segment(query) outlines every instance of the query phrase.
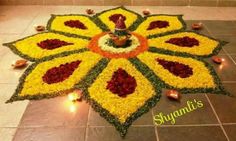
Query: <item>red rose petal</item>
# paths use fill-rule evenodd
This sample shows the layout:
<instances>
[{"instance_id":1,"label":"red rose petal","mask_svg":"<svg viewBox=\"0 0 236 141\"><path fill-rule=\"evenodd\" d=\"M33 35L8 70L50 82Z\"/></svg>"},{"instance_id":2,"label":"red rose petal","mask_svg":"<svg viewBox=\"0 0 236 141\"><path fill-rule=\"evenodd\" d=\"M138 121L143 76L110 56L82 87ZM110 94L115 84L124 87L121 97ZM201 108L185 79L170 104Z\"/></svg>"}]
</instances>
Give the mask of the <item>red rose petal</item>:
<instances>
[{"instance_id":1,"label":"red rose petal","mask_svg":"<svg viewBox=\"0 0 236 141\"><path fill-rule=\"evenodd\" d=\"M80 21L78 20L70 20L63 23L65 24L65 25L70 27L73 28L86 29L88 28Z\"/></svg>"},{"instance_id":2,"label":"red rose petal","mask_svg":"<svg viewBox=\"0 0 236 141\"><path fill-rule=\"evenodd\" d=\"M199 41L197 39L188 37L189 36L183 36L185 37L176 38L172 38L165 42L168 43L176 45L183 47L189 47L198 46L199 45Z\"/></svg>"},{"instance_id":3,"label":"red rose petal","mask_svg":"<svg viewBox=\"0 0 236 141\"><path fill-rule=\"evenodd\" d=\"M54 67L50 69L46 72L42 78L45 83L50 84L61 82L65 80L70 76L79 65L82 62L79 60L75 61L74 61L70 63L63 64L58 67Z\"/></svg>"},{"instance_id":4,"label":"red rose petal","mask_svg":"<svg viewBox=\"0 0 236 141\"><path fill-rule=\"evenodd\" d=\"M157 58L157 60L156 58L157 62L170 72L176 76L178 76L182 78L186 78L191 76L193 73L192 68L191 68L187 65L176 62L170 61L165 61L167 60Z\"/></svg>"},{"instance_id":5,"label":"red rose petal","mask_svg":"<svg viewBox=\"0 0 236 141\"><path fill-rule=\"evenodd\" d=\"M165 28L169 26L169 22L165 21L156 20L158 21L153 21L150 23L148 28L146 29L148 30L152 30L158 28Z\"/></svg>"},{"instance_id":6,"label":"red rose petal","mask_svg":"<svg viewBox=\"0 0 236 141\"><path fill-rule=\"evenodd\" d=\"M110 90L112 93L117 94L119 94L117 95L121 97L125 97L129 94L132 94L134 92L137 85L135 78L130 75L124 70L121 68L118 69L118 70L113 73L111 80L107 82L107 86L106 88Z\"/></svg>"},{"instance_id":7,"label":"red rose petal","mask_svg":"<svg viewBox=\"0 0 236 141\"><path fill-rule=\"evenodd\" d=\"M73 43L67 43L69 42L62 41L58 39L49 39L42 41L39 43L36 44L43 49L51 50L54 49L64 46L71 45L73 45Z\"/></svg>"}]
</instances>

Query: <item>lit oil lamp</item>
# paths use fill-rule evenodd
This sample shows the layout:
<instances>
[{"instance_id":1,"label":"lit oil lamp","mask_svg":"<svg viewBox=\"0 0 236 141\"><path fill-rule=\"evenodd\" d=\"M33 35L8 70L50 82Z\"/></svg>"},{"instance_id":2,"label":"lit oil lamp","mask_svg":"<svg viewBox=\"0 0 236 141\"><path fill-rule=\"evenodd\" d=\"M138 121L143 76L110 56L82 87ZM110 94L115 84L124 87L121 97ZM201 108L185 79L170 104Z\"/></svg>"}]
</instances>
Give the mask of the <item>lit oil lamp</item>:
<instances>
[{"instance_id":1,"label":"lit oil lamp","mask_svg":"<svg viewBox=\"0 0 236 141\"><path fill-rule=\"evenodd\" d=\"M225 59L217 56L213 56L212 59L213 62L217 64L223 64L221 63L225 61Z\"/></svg>"},{"instance_id":2,"label":"lit oil lamp","mask_svg":"<svg viewBox=\"0 0 236 141\"><path fill-rule=\"evenodd\" d=\"M143 15L148 16L146 15L150 15L150 13L151 13L149 9L145 9L144 11L143 9Z\"/></svg>"},{"instance_id":3,"label":"lit oil lamp","mask_svg":"<svg viewBox=\"0 0 236 141\"><path fill-rule=\"evenodd\" d=\"M176 100L180 100L180 93L178 91L174 90L169 90L166 92L166 96L170 99Z\"/></svg>"},{"instance_id":4,"label":"lit oil lamp","mask_svg":"<svg viewBox=\"0 0 236 141\"><path fill-rule=\"evenodd\" d=\"M82 94L81 96L82 92L79 90L74 90L74 91L68 94L69 111L72 113L74 113L76 111L78 104L77 102L80 101L82 101Z\"/></svg>"},{"instance_id":5,"label":"lit oil lamp","mask_svg":"<svg viewBox=\"0 0 236 141\"><path fill-rule=\"evenodd\" d=\"M199 23L193 23L192 25L192 29L195 30L199 30L203 28L203 25L200 21Z\"/></svg>"},{"instance_id":6,"label":"lit oil lamp","mask_svg":"<svg viewBox=\"0 0 236 141\"><path fill-rule=\"evenodd\" d=\"M74 90L74 91L68 94L68 100L73 102L82 101L81 91L77 90Z\"/></svg>"}]
</instances>

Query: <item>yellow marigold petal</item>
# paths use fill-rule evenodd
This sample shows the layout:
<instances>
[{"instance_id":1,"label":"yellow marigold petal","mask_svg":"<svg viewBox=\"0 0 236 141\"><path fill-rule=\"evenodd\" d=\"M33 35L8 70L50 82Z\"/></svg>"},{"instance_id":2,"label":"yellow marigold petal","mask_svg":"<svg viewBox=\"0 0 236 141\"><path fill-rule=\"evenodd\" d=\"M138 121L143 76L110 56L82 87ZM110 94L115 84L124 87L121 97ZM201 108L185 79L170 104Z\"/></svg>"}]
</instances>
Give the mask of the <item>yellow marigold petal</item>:
<instances>
[{"instance_id":1,"label":"yellow marigold petal","mask_svg":"<svg viewBox=\"0 0 236 141\"><path fill-rule=\"evenodd\" d=\"M74 34L80 36L91 37L103 31L90 19L90 17L83 15L52 15L52 17L49 23L49 27L48 25L49 30L50 30L67 33L70 34ZM74 21L79 21L86 26L86 29L74 28L64 25L66 24L64 23L71 20Z\"/></svg>"},{"instance_id":2,"label":"yellow marigold petal","mask_svg":"<svg viewBox=\"0 0 236 141\"><path fill-rule=\"evenodd\" d=\"M87 39L75 38L66 36L59 34L47 32L46 33L42 33L31 36L25 38L9 44L12 50L17 50L23 57L27 56L26 58L34 61L35 60L40 59L53 55L59 54L63 52L65 52L77 50L87 47L87 46L89 42ZM53 49L44 49L36 45L42 41L44 41L48 39L58 39L72 44L70 45L63 46Z\"/></svg>"},{"instance_id":3,"label":"yellow marigold petal","mask_svg":"<svg viewBox=\"0 0 236 141\"><path fill-rule=\"evenodd\" d=\"M147 17L145 21L139 25L137 29L133 32L136 32L144 36L153 36L163 34L170 32L177 31L182 29L185 28L184 21L183 23L182 18L180 15L174 16L176 15L155 15ZM147 30L150 24L155 21L164 21L168 22L169 26L161 28L155 28L151 30Z\"/></svg>"},{"instance_id":4,"label":"yellow marigold petal","mask_svg":"<svg viewBox=\"0 0 236 141\"><path fill-rule=\"evenodd\" d=\"M97 64L97 63L101 58L101 56L91 52L85 52L78 54L79 53L73 54L59 58L55 58L51 60L47 61L38 64L34 64L32 65L36 65L26 77L22 86L23 87L18 96L21 97L27 97L27 96L31 97L36 96L40 94L43 95L47 95L50 97L51 94L58 93L62 91L68 90L73 88L75 84L79 82L88 72L91 68ZM44 81L43 82L43 77L49 69L56 67L58 67L62 64L70 63L79 60L82 62L79 65L68 78L63 81L56 83L49 84Z\"/></svg>"},{"instance_id":5,"label":"yellow marigold petal","mask_svg":"<svg viewBox=\"0 0 236 141\"><path fill-rule=\"evenodd\" d=\"M159 48L176 52L186 53L194 55L205 56L203 55L208 55L212 54L215 49L220 45L219 41L214 40L202 35L192 32L180 32L182 33L178 33L160 37L156 38L149 39L148 42L149 42L149 46L159 49ZM199 41L199 45L191 47L183 47L176 45L168 43L165 42L172 38L178 38L187 37L194 38Z\"/></svg>"},{"instance_id":6,"label":"yellow marigold petal","mask_svg":"<svg viewBox=\"0 0 236 141\"><path fill-rule=\"evenodd\" d=\"M107 110L113 115L119 119L121 123L124 123L126 120L128 118L142 106L144 105L146 101L155 95L155 91L151 83L138 71L136 69L130 62L125 59L114 59L110 61L108 65L97 78L93 84L88 88L90 98L96 101L97 103L101 105L101 107ZM116 94L112 93L110 90L106 89L107 83L107 81L111 80L113 73L119 69L117 68L121 68L134 77L137 83L137 87L133 93L124 98L120 97Z\"/></svg>"},{"instance_id":7,"label":"yellow marigold petal","mask_svg":"<svg viewBox=\"0 0 236 141\"><path fill-rule=\"evenodd\" d=\"M167 84L176 88L215 88L216 86L213 76L211 75L209 70L205 65L204 63L192 58L190 58L174 56L167 55L155 53L146 52L144 53L139 55L138 58L143 62L150 68L151 68L156 75ZM167 61L178 62L188 66L192 68L193 73L190 77L184 78L183 78L176 76L170 72L157 62L156 58L161 59L163 59Z\"/></svg>"}]
</instances>

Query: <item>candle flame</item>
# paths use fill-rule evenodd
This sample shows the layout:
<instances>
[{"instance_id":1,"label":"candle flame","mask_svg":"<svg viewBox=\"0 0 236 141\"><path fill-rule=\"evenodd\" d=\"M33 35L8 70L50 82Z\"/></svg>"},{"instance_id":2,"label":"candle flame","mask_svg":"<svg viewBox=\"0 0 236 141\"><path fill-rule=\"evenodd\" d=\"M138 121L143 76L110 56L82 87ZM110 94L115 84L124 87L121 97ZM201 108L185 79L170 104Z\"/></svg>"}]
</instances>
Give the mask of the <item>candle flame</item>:
<instances>
[{"instance_id":1,"label":"candle flame","mask_svg":"<svg viewBox=\"0 0 236 141\"><path fill-rule=\"evenodd\" d=\"M70 101L74 101L80 98L78 94L74 92L73 92L69 94L68 95L68 100Z\"/></svg>"},{"instance_id":2,"label":"candle flame","mask_svg":"<svg viewBox=\"0 0 236 141\"><path fill-rule=\"evenodd\" d=\"M75 100L74 99L74 95L75 94L71 93L68 95L68 99L71 101Z\"/></svg>"}]
</instances>

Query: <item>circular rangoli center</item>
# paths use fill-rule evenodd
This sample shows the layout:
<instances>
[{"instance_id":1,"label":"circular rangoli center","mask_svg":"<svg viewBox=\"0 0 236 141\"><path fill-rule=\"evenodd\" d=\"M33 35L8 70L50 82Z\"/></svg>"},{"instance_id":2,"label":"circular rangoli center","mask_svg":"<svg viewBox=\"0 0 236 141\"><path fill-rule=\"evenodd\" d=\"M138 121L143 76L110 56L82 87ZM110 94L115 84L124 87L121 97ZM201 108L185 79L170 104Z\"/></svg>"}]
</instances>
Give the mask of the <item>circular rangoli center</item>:
<instances>
[{"instance_id":1,"label":"circular rangoli center","mask_svg":"<svg viewBox=\"0 0 236 141\"><path fill-rule=\"evenodd\" d=\"M117 46L107 32L103 32L103 33L97 35L92 38L88 47L94 52L95 52L102 55L103 56L109 58L129 58L134 57L148 49L148 43L146 38L138 34L134 33L130 33L131 35L131 36L127 42L122 46Z\"/></svg>"}]
</instances>

